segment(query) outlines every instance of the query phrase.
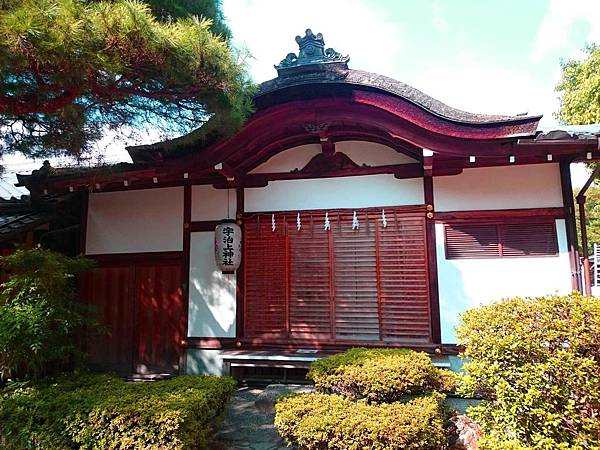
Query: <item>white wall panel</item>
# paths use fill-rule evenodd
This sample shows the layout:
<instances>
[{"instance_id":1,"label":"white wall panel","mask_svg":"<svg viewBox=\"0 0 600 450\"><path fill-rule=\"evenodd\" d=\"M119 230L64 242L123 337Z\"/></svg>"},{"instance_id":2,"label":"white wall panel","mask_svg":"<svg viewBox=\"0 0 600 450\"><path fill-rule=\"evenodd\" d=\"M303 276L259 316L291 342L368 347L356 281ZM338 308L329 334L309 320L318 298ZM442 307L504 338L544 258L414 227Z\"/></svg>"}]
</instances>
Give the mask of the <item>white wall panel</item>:
<instances>
[{"instance_id":1,"label":"white wall panel","mask_svg":"<svg viewBox=\"0 0 600 450\"><path fill-rule=\"evenodd\" d=\"M336 151L344 153L359 165L379 166L386 165L415 163L417 161L404 154L398 152L392 148L381 144L369 142L357 141L344 141L336 143Z\"/></svg>"},{"instance_id":2,"label":"white wall panel","mask_svg":"<svg viewBox=\"0 0 600 450\"><path fill-rule=\"evenodd\" d=\"M353 161L360 166L364 164L375 167L384 165L416 163L417 161L387 146L377 143L358 141L344 141L336 143L336 152L341 152L345 154ZM250 173L266 173L289 172L295 170L304 168L313 157L321 153L322 149L320 144L308 144L289 149L275 155L268 160L251 171Z\"/></svg>"},{"instance_id":3,"label":"white wall panel","mask_svg":"<svg viewBox=\"0 0 600 450\"><path fill-rule=\"evenodd\" d=\"M228 208L228 201L230 217L234 219L236 212L236 189L216 189L210 185L194 185L192 188L192 198L191 217L192 221L200 221L219 220L227 218Z\"/></svg>"},{"instance_id":4,"label":"white wall panel","mask_svg":"<svg viewBox=\"0 0 600 450\"><path fill-rule=\"evenodd\" d=\"M424 203L423 184L422 178L406 179L400 180L391 175L369 175L367 176L331 178L304 180L287 180L270 182L268 186L261 188L251 188L245 189L245 210L249 212L301 210L336 208L359 208L385 206L416 205Z\"/></svg>"},{"instance_id":5,"label":"white wall panel","mask_svg":"<svg viewBox=\"0 0 600 450\"><path fill-rule=\"evenodd\" d=\"M569 257L567 250L565 220L556 220L559 255L554 257L535 257L480 259L462 259L446 260L444 245L444 224L436 224L436 242L442 342L446 344L456 343L455 328L459 322L459 314L471 308L489 304L500 299L516 296L536 296L556 293L565 294L571 292L571 281Z\"/></svg>"},{"instance_id":6,"label":"white wall panel","mask_svg":"<svg viewBox=\"0 0 600 450\"><path fill-rule=\"evenodd\" d=\"M214 256L214 232L191 232L189 289L188 332L188 337L236 337L236 274L223 275L216 266Z\"/></svg>"},{"instance_id":7,"label":"white wall panel","mask_svg":"<svg viewBox=\"0 0 600 450\"><path fill-rule=\"evenodd\" d=\"M86 254L154 252L165 251L182 251L183 211L183 187L155 189L98 193L92 193L89 197L86 240Z\"/></svg>"},{"instance_id":8,"label":"white wall panel","mask_svg":"<svg viewBox=\"0 0 600 450\"><path fill-rule=\"evenodd\" d=\"M436 211L489 210L554 207L563 207L559 168L559 164L536 164L528 165L465 169L462 174L451 176L434 177L434 193Z\"/></svg>"},{"instance_id":9,"label":"white wall panel","mask_svg":"<svg viewBox=\"0 0 600 450\"><path fill-rule=\"evenodd\" d=\"M299 170L305 167L313 157L322 152L321 144L308 144L289 149L275 155L265 162L248 173L254 174L257 173L268 173L289 172L297 169Z\"/></svg>"}]
</instances>

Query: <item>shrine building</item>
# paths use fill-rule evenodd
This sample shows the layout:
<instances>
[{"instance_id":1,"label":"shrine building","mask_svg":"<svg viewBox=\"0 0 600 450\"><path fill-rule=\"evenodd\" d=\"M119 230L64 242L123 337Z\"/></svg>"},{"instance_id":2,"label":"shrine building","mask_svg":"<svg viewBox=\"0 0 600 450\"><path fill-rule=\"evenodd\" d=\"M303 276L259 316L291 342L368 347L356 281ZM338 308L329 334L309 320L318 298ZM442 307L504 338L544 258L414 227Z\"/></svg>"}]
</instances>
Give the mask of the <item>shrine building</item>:
<instances>
[{"instance_id":1,"label":"shrine building","mask_svg":"<svg viewBox=\"0 0 600 450\"><path fill-rule=\"evenodd\" d=\"M87 339L91 365L123 372L216 373L245 370L258 374L261 368L292 369L306 367L312 359L353 346L414 348L431 354L438 365L453 366L458 349L454 328L464 310L507 297L565 293L583 289L569 164L600 157L598 136L537 132L541 116L473 114L452 108L403 83L382 75L349 68L349 57L325 47L323 36L309 31L297 39L299 54L290 53L276 66L277 77L261 84L254 99L255 111L240 130L229 137L200 131L166 142L128 148L133 163L76 171L39 171L19 177L22 184L41 197L71 192L83 196L80 251L98 261L98 268L83 279L82 299L96 306L112 333ZM215 260L215 230L219 225L217 254Z\"/></svg>"}]
</instances>

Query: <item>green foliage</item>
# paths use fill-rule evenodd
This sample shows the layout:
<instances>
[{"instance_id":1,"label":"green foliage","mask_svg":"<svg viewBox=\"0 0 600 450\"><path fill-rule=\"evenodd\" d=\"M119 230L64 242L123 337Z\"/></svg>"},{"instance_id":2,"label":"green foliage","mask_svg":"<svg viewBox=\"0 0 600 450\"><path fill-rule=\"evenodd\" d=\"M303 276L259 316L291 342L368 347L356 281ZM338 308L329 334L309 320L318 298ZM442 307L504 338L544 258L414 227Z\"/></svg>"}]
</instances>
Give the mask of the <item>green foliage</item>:
<instances>
[{"instance_id":1,"label":"green foliage","mask_svg":"<svg viewBox=\"0 0 600 450\"><path fill-rule=\"evenodd\" d=\"M462 322L457 331L460 343L465 346L464 373L461 377L460 392L469 396L480 395L486 400L468 412L483 428L487 435L481 445L482 449L571 449L600 449L600 299L583 297L578 293L566 296L551 296L535 298L516 298L468 311L462 315Z\"/></svg>"},{"instance_id":2,"label":"green foliage","mask_svg":"<svg viewBox=\"0 0 600 450\"><path fill-rule=\"evenodd\" d=\"M562 78L556 89L561 95L561 104L557 117L563 122L569 124L585 124L600 123L600 46L592 45L587 48L588 57L582 61L572 60L562 63Z\"/></svg>"},{"instance_id":3,"label":"green foliage","mask_svg":"<svg viewBox=\"0 0 600 450\"><path fill-rule=\"evenodd\" d=\"M585 214L586 212L586 228L588 239L588 250L590 255L592 255L593 247L593 243L597 243L600 244L600 187L593 184L586 193ZM581 236L580 222L577 218L576 223L578 236ZM578 218L579 206L575 201L575 206L577 210L577 215Z\"/></svg>"},{"instance_id":4,"label":"green foliage","mask_svg":"<svg viewBox=\"0 0 600 450\"><path fill-rule=\"evenodd\" d=\"M0 4L0 128L2 132L0 151L19 151L32 156L64 153L80 156L109 129L142 129L151 125L170 134L187 132L205 122L212 115L218 116L225 135L239 127L251 109L252 84L247 77L243 56L230 47L217 1L149 1L156 11L179 18L175 20L158 20L147 3L137 0L88 1L84 0L2 0ZM205 4L207 13L218 21L219 36L213 33L215 22L205 17L188 16L187 12L199 13Z\"/></svg>"},{"instance_id":5,"label":"green foliage","mask_svg":"<svg viewBox=\"0 0 600 450\"><path fill-rule=\"evenodd\" d=\"M162 20L173 20L184 17L193 16L209 18L212 22L211 29L214 33L230 38L231 33L227 26L222 12L221 1L209 0L144 0L150 5L155 16Z\"/></svg>"},{"instance_id":6,"label":"green foliage","mask_svg":"<svg viewBox=\"0 0 600 450\"><path fill-rule=\"evenodd\" d=\"M316 389L321 392L288 396L280 399L276 405L275 425L282 436L290 443L302 449L356 450L369 449L387 450L398 449L440 449L445 441L444 420L447 412L441 404L444 397L438 390L452 390L455 377L449 372L435 368L426 354L404 349L377 349L353 348L342 353L318 360L311 364L308 376L315 382Z\"/></svg>"},{"instance_id":7,"label":"green foliage","mask_svg":"<svg viewBox=\"0 0 600 450\"><path fill-rule=\"evenodd\" d=\"M171 380L148 383L128 383L115 376L86 374L38 382L15 383L2 391L0 399L0 445L7 450L33 449L40 450L71 449L163 449L168 450L205 448L211 436L214 424L235 388L235 381L229 378L183 376Z\"/></svg>"},{"instance_id":8,"label":"green foliage","mask_svg":"<svg viewBox=\"0 0 600 450\"><path fill-rule=\"evenodd\" d=\"M324 392L344 395L354 399L364 398L371 402L391 402L401 400L403 396L435 391L452 391L454 387L454 374L447 370L439 369L433 366L430 358L426 353L403 349L378 349L352 348L345 352L315 361L311 366L308 376L314 382L317 389Z\"/></svg>"},{"instance_id":9,"label":"green foliage","mask_svg":"<svg viewBox=\"0 0 600 450\"><path fill-rule=\"evenodd\" d=\"M3 269L10 273L10 279L2 285L0 296L0 379L28 376L36 378L49 372L66 369L82 356L76 345L76 334L84 326L93 324L85 307L76 301L74 284L75 275L92 267L92 262L84 258L72 258L41 248L17 250L14 254L0 258Z\"/></svg>"},{"instance_id":10,"label":"green foliage","mask_svg":"<svg viewBox=\"0 0 600 450\"><path fill-rule=\"evenodd\" d=\"M342 396L314 393L296 395L283 398L275 406L276 412L275 425L281 435L287 440L303 449L356 450L368 449L389 450L401 449L406 450L440 450L445 438L442 417L439 412L442 395L434 395L417 398L406 403L399 402L377 405L370 405L363 401L354 402Z\"/></svg>"}]
</instances>

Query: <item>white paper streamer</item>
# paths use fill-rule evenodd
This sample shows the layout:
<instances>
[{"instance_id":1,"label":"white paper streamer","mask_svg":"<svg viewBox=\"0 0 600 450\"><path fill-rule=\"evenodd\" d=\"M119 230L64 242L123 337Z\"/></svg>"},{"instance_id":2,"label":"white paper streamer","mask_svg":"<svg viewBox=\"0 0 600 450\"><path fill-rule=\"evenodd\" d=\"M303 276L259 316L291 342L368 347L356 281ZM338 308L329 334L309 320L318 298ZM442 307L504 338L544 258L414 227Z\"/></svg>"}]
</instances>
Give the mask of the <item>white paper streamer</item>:
<instances>
[{"instance_id":1,"label":"white paper streamer","mask_svg":"<svg viewBox=\"0 0 600 450\"><path fill-rule=\"evenodd\" d=\"M352 229L354 230L359 229L359 223L356 211L355 210L353 214L352 225Z\"/></svg>"}]
</instances>

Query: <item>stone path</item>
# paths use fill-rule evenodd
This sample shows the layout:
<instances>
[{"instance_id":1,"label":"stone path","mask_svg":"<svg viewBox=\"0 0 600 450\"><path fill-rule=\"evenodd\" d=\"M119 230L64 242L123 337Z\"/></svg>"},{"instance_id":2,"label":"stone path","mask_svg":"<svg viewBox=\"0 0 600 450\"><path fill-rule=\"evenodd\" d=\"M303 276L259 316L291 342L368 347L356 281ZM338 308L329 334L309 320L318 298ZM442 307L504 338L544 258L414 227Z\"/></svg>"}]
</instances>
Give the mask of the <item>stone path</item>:
<instances>
[{"instance_id":1,"label":"stone path","mask_svg":"<svg viewBox=\"0 0 600 450\"><path fill-rule=\"evenodd\" d=\"M265 388L251 388L247 387L239 388L228 406L223 423L213 450L279 450L290 449L278 434L273 424L274 415L273 404L278 397L288 392L305 392L310 390L309 386L289 385L270 385Z\"/></svg>"}]
</instances>

